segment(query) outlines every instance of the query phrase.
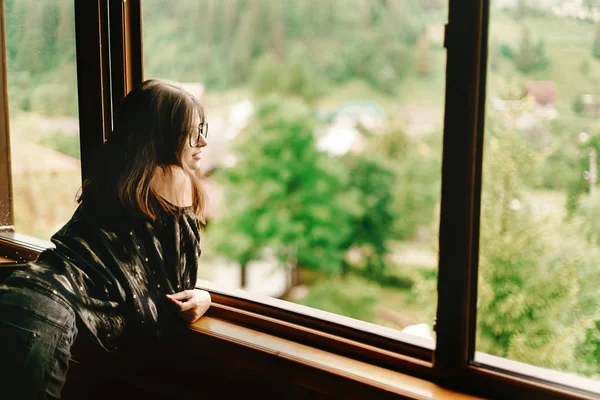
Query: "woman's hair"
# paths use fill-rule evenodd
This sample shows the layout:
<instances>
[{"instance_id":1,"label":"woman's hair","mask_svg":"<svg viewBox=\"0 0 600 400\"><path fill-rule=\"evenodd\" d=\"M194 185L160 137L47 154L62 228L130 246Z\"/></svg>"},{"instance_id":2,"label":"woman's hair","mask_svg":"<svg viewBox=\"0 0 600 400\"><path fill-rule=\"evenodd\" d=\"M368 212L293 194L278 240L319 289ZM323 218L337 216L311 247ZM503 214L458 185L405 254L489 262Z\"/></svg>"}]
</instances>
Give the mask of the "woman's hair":
<instances>
[{"instance_id":1,"label":"woman's hair","mask_svg":"<svg viewBox=\"0 0 600 400\"><path fill-rule=\"evenodd\" d=\"M203 122L205 117L203 108L194 96L173 83L155 79L150 79L130 91L120 107L113 131L104 145L100 162L90 176L84 183L78 201L93 208L105 208L120 205L129 213L150 218L155 221L161 209L174 212L177 208L152 191L151 180L158 166L166 170L170 168L181 167L191 179L193 190L193 209L203 223L204 195L198 177L182 161L183 147L188 145L188 135L194 128L196 114Z\"/></svg>"}]
</instances>

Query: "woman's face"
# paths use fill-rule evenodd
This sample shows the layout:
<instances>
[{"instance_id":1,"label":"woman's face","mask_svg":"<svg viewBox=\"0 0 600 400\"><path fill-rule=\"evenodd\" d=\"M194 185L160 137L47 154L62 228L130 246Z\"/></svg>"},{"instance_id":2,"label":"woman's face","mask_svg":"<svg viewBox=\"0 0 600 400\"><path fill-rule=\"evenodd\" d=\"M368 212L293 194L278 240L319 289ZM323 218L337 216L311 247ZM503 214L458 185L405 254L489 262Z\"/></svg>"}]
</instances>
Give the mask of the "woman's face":
<instances>
[{"instance_id":1,"label":"woman's face","mask_svg":"<svg viewBox=\"0 0 600 400\"><path fill-rule=\"evenodd\" d=\"M194 171L199 170L201 161L203 154L203 150L208 144L205 137L199 134L198 144L194 147L190 147L190 135L196 137L198 128L203 121L201 121L200 116L196 114L194 121L193 127L189 133L188 133L182 154L182 163Z\"/></svg>"}]
</instances>

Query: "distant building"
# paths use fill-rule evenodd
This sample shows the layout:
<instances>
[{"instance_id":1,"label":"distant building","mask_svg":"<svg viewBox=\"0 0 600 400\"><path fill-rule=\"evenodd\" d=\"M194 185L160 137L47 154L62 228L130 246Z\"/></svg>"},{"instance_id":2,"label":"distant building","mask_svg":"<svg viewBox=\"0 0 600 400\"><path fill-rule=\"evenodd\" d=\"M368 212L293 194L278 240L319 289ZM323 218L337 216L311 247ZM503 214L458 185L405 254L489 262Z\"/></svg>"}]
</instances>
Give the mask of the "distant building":
<instances>
[{"instance_id":1,"label":"distant building","mask_svg":"<svg viewBox=\"0 0 600 400\"><path fill-rule=\"evenodd\" d=\"M385 113L381 107L376 102L368 100L354 100L343 103L338 109L334 111L331 117L331 121L335 124L339 123L359 125L360 124L367 129L376 133L380 132L385 125L386 117Z\"/></svg>"},{"instance_id":2,"label":"distant building","mask_svg":"<svg viewBox=\"0 0 600 400\"><path fill-rule=\"evenodd\" d=\"M72 172L77 173L81 170L80 161L74 158L47 147L32 142L21 140L11 140L11 152L13 156L11 160L11 166L12 174L16 176L20 175L35 174L57 174L65 172Z\"/></svg>"},{"instance_id":3,"label":"distant building","mask_svg":"<svg viewBox=\"0 0 600 400\"><path fill-rule=\"evenodd\" d=\"M582 114L589 116L597 117L600 116L600 95L584 94L582 97L582 103L583 105Z\"/></svg>"},{"instance_id":4,"label":"distant building","mask_svg":"<svg viewBox=\"0 0 600 400\"><path fill-rule=\"evenodd\" d=\"M528 81L522 91L522 97L518 99L505 100L495 96L491 96L488 100L488 104L492 110L494 110L498 116L502 117L507 121L511 121L515 128L524 131L536 131L545 130L541 121L554 119L559 115L556 107L559 97L558 90L554 82L550 81Z\"/></svg>"},{"instance_id":5,"label":"distant building","mask_svg":"<svg viewBox=\"0 0 600 400\"><path fill-rule=\"evenodd\" d=\"M443 121L443 112L440 108L426 107L406 107L401 112L401 116L405 127L406 133L414 135L423 135L431 133L441 128Z\"/></svg>"},{"instance_id":6,"label":"distant building","mask_svg":"<svg viewBox=\"0 0 600 400\"><path fill-rule=\"evenodd\" d=\"M532 96L535 101L536 105L547 108L555 108L556 104L558 100L558 90L555 83L551 81L530 81L526 84L525 93L523 94Z\"/></svg>"},{"instance_id":7,"label":"distant building","mask_svg":"<svg viewBox=\"0 0 600 400\"><path fill-rule=\"evenodd\" d=\"M362 133L350 122L341 120L341 121L330 125L317 141L317 149L327 153L332 156L341 156L347 154L348 152L357 153L361 152L363 150L365 143L365 139Z\"/></svg>"}]
</instances>

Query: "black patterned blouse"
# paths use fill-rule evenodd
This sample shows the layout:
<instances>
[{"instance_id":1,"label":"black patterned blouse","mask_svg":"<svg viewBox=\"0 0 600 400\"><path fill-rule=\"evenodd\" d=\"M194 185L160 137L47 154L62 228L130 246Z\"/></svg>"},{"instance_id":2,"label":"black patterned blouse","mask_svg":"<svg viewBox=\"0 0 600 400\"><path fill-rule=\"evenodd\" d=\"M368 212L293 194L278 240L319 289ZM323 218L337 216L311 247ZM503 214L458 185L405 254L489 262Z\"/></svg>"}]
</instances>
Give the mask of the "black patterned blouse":
<instances>
[{"instance_id":1,"label":"black patterned blouse","mask_svg":"<svg viewBox=\"0 0 600 400\"><path fill-rule=\"evenodd\" d=\"M200 224L191 207L180 207L174 213L163 211L156 221L114 213L103 218L86 212L84 205L80 205L71 219L51 239L57 248L46 250L22 272L11 277L11 281L25 286L40 286L59 295L71 305L92 335L96 337L103 348L112 352L123 346L137 345L161 336L177 321L177 308L164 295L194 288L197 277L197 264L200 253Z\"/></svg>"}]
</instances>

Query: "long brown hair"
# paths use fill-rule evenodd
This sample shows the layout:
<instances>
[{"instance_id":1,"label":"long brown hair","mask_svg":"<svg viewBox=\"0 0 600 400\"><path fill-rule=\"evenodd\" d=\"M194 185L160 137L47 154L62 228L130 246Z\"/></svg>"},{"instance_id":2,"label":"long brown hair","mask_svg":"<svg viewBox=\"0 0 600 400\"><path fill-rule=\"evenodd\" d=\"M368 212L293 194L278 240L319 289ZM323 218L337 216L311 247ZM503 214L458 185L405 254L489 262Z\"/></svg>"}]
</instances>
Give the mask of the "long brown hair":
<instances>
[{"instance_id":1,"label":"long brown hair","mask_svg":"<svg viewBox=\"0 0 600 400\"><path fill-rule=\"evenodd\" d=\"M159 167L165 169L179 167L183 169L191 179L193 191L193 210L203 223L204 194L198 178L182 161L183 147L188 145L188 136L193 128L194 117L198 114L202 122L205 118L204 109L195 97L174 83L156 79L150 79L130 91L122 103L112 133L104 145L100 163L84 183L78 201L88 205L92 208L101 208L109 212L111 207L120 206L128 213L147 217L154 221L161 210L174 211L178 209L153 191L150 184L155 171Z\"/></svg>"}]
</instances>

